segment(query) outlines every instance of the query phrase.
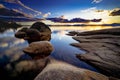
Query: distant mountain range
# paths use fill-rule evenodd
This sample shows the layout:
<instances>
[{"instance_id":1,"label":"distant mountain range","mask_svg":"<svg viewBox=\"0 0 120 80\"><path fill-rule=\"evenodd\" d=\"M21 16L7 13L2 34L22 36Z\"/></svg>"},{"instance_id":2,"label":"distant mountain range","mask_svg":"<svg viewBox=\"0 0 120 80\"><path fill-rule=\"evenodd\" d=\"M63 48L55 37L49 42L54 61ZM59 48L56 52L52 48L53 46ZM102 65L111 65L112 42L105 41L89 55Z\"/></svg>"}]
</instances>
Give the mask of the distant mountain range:
<instances>
[{"instance_id":1,"label":"distant mountain range","mask_svg":"<svg viewBox=\"0 0 120 80\"><path fill-rule=\"evenodd\" d=\"M93 19L91 20L79 18L74 18L70 20L61 18L47 18L47 20L51 20L51 21L55 22L68 23L68 22L73 23L82 23L95 22L99 22L103 19Z\"/></svg>"}]
</instances>

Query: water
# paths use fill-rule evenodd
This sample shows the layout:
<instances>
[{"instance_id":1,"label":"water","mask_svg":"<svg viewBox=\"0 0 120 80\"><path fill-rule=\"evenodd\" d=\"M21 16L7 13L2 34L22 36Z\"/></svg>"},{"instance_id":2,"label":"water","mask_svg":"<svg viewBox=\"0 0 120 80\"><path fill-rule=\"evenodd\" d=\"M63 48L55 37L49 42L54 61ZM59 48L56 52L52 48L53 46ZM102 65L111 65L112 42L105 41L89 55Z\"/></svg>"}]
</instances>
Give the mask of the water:
<instances>
[{"instance_id":1,"label":"water","mask_svg":"<svg viewBox=\"0 0 120 80\"><path fill-rule=\"evenodd\" d=\"M75 54L83 54L86 52L79 49L69 45L72 43L77 43L77 41L73 40L71 36L64 35L67 33L67 32L75 30L84 31L97 29L110 28L110 27L97 26L95 27L81 27L69 26L71 27L67 26L63 26L59 27L53 26L54 27L50 27L52 31L52 39L50 41L54 47L55 48L53 52L52 52L50 56L54 57L56 59L67 62L68 63L69 63L78 67L80 67L88 69L95 71L96 71L96 69L87 64L86 63L79 60L75 57ZM0 28L1 29L0 36L0 68L5 68L3 67L10 63L14 63L24 60L30 60L31 58L31 57L24 53L23 52L22 50L29 45L26 41L22 39L18 39L14 37L14 35L17 30L15 29L8 29L2 30L2 28Z\"/></svg>"}]
</instances>

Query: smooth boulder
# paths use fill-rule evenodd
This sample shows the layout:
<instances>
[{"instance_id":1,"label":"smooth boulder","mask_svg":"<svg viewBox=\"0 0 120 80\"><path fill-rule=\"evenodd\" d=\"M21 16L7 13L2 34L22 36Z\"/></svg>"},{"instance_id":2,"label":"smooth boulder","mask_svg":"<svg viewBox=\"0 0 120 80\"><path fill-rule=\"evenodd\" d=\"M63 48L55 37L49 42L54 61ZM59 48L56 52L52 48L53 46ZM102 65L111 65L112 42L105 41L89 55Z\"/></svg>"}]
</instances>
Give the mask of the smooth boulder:
<instances>
[{"instance_id":1,"label":"smooth boulder","mask_svg":"<svg viewBox=\"0 0 120 80\"><path fill-rule=\"evenodd\" d=\"M24 48L23 52L27 53L29 55L34 59L39 59L49 56L52 51L53 51L53 47L51 43L48 41L39 41L37 42L32 42L31 45L30 43L28 47Z\"/></svg>"}]
</instances>

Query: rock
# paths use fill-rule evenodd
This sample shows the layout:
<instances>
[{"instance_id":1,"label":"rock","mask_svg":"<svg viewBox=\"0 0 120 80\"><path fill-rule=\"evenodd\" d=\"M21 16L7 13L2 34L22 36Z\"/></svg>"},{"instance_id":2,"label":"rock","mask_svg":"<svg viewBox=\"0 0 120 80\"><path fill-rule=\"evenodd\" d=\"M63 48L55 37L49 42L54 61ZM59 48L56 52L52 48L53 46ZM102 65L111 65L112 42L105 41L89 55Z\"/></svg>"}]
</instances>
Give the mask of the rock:
<instances>
[{"instance_id":1,"label":"rock","mask_svg":"<svg viewBox=\"0 0 120 80\"><path fill-rule=\"evenodd\" d=\"M50 60L46 67L41 71L43 72L40 72L34 80L109 80L109 79L108 77L103 75L99 73L84 69L80 68L78 68L69 64L62 62L54 60Z\"/></svg>"},{"instance_id":2,"label":"rock","mask_svg":"<svg viewBox=\"0 0 120 80\"><path fill-rule=\"evenodd\" d=\"M28 28L23 28L19 30L15 33L15 37L18 38L24 39L25 36L27 36L26 32Z\"/></svg>"},{"instance_id":3,"label":"rock","mask_svg":"<svg viewBox=\"0 0 120 80\"><path fill-rule=\"evenodd\" d=\"M83 32L76 35L80 36L93 35L94 35L98 34L100 34L98 35L103 34L116 35L120 35L120 28L114 28L110 29L106 29L100 30L91 31Z\"/></svg>"},{"instance_id":4,"label":"rock","mask_svg":"<svg viewBox=\"0 0 120 80\"><path fill-rule=\"evenodd\" d=\"M67 33L67 35L71 36L75 36L78 35L79 32L75 31L70 31L72 32Z\"/></svg>"},{"instance_id":5,"label":"rock","mask_svg":"<svg viewBox=\"0 0 120 80\"><path fill-rule=\"evenodd\" d=\"M53 51L53 47L51 43L47 41L40 41L38 42L32 42L28 47L24 48L23 52L27 53L29 55L34 59L39 59L49 56L52 51Z\"/></svg>"},{"instance_id":6,"label":"rock","mask_svg":"<svg viewBox=\"0 0 120 80\"><path fill-rule=\"evenodd\" d=\"M51 38L51 31L49 27L43 23L41 22L37 22L35 23L29 28L23 28L16 33L15 32L15 37L24 39L28 41L29 43L37 41L49 41Z\"/></svg>"},{"instance_id":7,"label":"rock","mask_svg":"<svg viewBox=\"0 0 120 80\"><path fill-rule=\"evenodd\" d=\"M73 43L70 45L78 47L86 51L86 54L78 54L76 55L79 59L84 61L90 64L95 67L102 73L108 76L117 77L115 78L120 78L120 50L120 28L115 28L111 29L107 29L103 30L91 31L80 33L76 33L80 35L72 38L74 39L80 42L81 43Z\"/></svg>"},{"instance_id":8,"label":"rock","mask_svg":"<svg viewBox=\"0 0 120 80\"><path fill-rule=\"evenodd\" d=\"M116 79L110 79L106 76L103 75L99 73L84 69L80 68L78 68L69 64L59 61L56 60L50 57L46 57L46 58L34 60L24 60L16 63L15 61L15 63L11 63L7 64L5 68L6 68L6 74L5 78L1 78L4 80L118 80Z\"/></svg>"},{"instance_id":9,"label":"rock","mask_svg":"<svg viewBox=\"0 0 120 80\"><path fill-rule=\"evenodd\" d=\"M31 29L36 29L40 32L45 32L49 34L51 34L51 30L48 26L41 22L37 22L33 24L30 28Z\"/></svg>"},{"instance_id":10,"label":"rock","mask_svg":"<svg viewBox=\"0 0 120 80\"><path fill-rule=\"evenodd\" d=\"M51 38L51 34L50 34L46 32L39 32L38 30L34 29L28 29L27 32L26 30L27 36L23 39L28 40L29 43L37 41L49 41Z\"/></svg>"}]
</instances>

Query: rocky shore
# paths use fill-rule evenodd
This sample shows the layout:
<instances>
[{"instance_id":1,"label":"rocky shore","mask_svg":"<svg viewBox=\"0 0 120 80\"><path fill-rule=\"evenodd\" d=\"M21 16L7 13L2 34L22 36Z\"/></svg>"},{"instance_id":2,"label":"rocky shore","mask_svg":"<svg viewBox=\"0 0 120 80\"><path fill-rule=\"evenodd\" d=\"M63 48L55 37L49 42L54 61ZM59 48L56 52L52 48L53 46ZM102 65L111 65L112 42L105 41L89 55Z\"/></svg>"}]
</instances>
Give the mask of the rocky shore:
<instances>
[{"instance_id":1,"label":"rocky shore","mask_svg":"<svg viewBox=\"0 0 120 80\"><path fill-rule=\"evenodd\" d=\"M27 60L23 60L19 61L11 62L5 65L4 68L1 69L0 72L2 71L1 78L4 80L119 80L120 72L120 68L119 64L120 60L119 56L120 49L119 51L120 41L119 42L120 37L119 36L120 30L118 27L117 29L105 30L89 32L85 32L81 33L77 32L70 32L70 36L71 35L75 36L73 38L82 43L74 43L70 45L72 45L83 49L86 50L87 54L81 54L83 55L77 54L76 56L80 59L85 61L91 64L97 68L102 72L100 73L85 69L76 67L76 66L69 64L65 62L54 59L55 58L50 55L54 50L54 46L49 41L51 38L51 32L50 28L43 23L41 22L36 22L29 28L23 28L19 30L15 33L15 37L18 38L28 41L28 46L22 49L25 54L31 58ZM106 75L107 73L107 77Z\"/></svg>"},{"instance_id":2,"label":"rocky shore","mask_svg":"<svg viewBox=\"0 0 120 80\"><path fill-rule=\"evenodd\" d=\"M93 31L81 32L83 33L73 31L68 34L73 36L73 39L77 40L80 43L73 43L70 45L77 47L86 51L86 53L84 54L79 54L79 53L75 56L79 59L84 61L98 69L101 73L110 77L110 76L113 77L120 78L120 28L112 28L110 29L106 29Z\"/></svg>"}]
</instances>

